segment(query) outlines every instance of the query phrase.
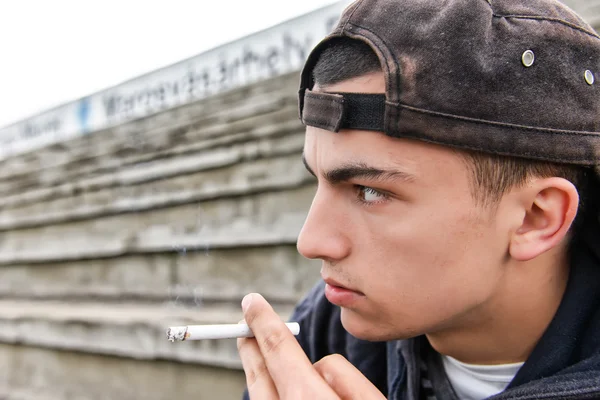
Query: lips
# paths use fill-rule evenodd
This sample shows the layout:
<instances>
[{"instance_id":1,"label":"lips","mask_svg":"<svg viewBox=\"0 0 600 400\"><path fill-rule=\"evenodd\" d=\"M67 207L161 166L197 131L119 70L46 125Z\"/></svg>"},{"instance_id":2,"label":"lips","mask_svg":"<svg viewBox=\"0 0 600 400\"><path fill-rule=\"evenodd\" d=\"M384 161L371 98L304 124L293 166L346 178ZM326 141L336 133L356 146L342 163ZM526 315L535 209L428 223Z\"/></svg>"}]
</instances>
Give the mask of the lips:
<instances>
[{"instance_id":1,"label":"lips","mask_svg":"<svg viewBox=\"0 0 600 400\"><path fill-rule=\"evenodd\" d=\"M324 282L329 285L333 287L341 288L347 290L353 291L359 293L359 291L353 289L339 282L332 278L327 277L323 277Z\"/></svg>"},{"instance_id":2,"label":"lips","mask_svg":"<svg viewBox=\"0 0 600 400\"><path fill-rule=\"evenodd\" d=\"M325 295L328 300L332 303L341 307L349 307L355 305L359 301L365 297L364 293L354 290L331 278L322 277L326 284L325 291Z\"/></svg>"}]
</instances>

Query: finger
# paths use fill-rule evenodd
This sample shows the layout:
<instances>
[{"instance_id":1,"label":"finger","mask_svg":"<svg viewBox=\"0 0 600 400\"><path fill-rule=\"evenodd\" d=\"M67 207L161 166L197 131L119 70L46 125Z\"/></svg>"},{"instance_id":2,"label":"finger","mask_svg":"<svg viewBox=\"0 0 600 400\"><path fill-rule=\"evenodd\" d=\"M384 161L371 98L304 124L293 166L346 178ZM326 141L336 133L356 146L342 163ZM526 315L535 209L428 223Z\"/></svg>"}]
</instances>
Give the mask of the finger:
<instances>
[{"instance_id":1,"label":"finger","mask_svg":"<svg viewBox=\"0 0 600 400\"><path fill-rule=\"evenodd\" d=\"M337 354L333 354L325 357L314 364L314 368L323 378L326 382L336 393L342 400L385 400L385 396L355 367L341 355Z\"/></svg>"},{"instance_id":2,"label":"finger","mask_svg":"<svg viewBox=\"0 0 600 400\"><path fill-rule=\"evenodd\" d=\"M298 398L299 391L305 398L310 393L318 394L317 398L338 398L333 391L316 371L296 339L275 311L261 295L254 293L245 297L242 306L246 322L252 331L278 393L282 399L293 397Z\"/></svg>"},{"instance_id":3,"label":"finger","mask_svg":"<svg viewBox=\"0 0 600 400\"><path fill-rule=\"evenodd\" d=\"M277 392L257 343L254 338L237 338L237 344L238 350L242 363L246 378L246 383L250 400L255 399L275 400L279 398Z\"/></svg>"}]
</instances>

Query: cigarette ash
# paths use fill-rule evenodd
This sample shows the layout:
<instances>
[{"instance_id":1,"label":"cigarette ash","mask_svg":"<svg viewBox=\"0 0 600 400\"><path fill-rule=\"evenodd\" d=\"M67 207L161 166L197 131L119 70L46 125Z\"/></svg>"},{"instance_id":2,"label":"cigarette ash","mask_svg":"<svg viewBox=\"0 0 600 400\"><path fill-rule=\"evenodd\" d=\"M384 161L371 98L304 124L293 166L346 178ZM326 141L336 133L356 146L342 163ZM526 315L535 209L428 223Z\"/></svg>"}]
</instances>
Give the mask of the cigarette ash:
<instances>
[{"instance_id":1,"label":"cigarette ash","mask_svg":"<svg viewBox=\"0 0 600 400\"><path fill-rule=\"evenodd\" d=\"M179 341L184 341L186 338L187 330L187 326L181 326L177 327L170 327L167 331L167 338L170 342Z\"/></svg>"}]
</instances>

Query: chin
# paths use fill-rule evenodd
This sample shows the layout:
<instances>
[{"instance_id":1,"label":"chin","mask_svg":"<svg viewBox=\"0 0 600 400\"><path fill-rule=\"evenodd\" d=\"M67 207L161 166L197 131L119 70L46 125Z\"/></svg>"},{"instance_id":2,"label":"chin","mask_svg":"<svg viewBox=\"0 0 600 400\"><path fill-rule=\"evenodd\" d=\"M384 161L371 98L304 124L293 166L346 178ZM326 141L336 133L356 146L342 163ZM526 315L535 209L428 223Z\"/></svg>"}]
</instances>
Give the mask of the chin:
<instances>
[{"instance_id":1,"label":"chin","mask_svg":"<svg viewBox=\"0 0 600 400\"><path fill-rule=\"evenodd\" d=\"M375 321L367 318L365 318L358 313L350 309L342 308L341 311L341 322L345 330L355 338L368 341L380 341L389 340L390 333L381 328L379 321Z\"/></svg>"},{"instance_id":2,"label":"chin","mask_svg":"<svg viewBox=\"0 0 600 400\"><path fill-rule=\"evenodd\" d=\"M347 332L357 339L374 342L407 339L421 335L422 333L415 330L403 329L397 327L393 327L383 321L366 318L355 311L346 308L342 308L340 317L342 325Z\"/></svg>"}]
</instances>

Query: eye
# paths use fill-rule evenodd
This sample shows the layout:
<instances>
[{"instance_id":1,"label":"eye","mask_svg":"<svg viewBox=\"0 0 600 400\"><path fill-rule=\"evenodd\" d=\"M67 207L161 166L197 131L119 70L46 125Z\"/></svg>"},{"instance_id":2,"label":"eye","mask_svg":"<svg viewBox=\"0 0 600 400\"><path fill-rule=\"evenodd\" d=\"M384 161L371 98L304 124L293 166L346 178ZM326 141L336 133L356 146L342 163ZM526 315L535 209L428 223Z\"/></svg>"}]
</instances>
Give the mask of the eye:
<instances>
[{"instance_id":1,"label":"eye","mask_svg":"<svg viewBox=\"0 0 600 400\"><path fill-rule=\"evenodd\" d=\"M358 185L357 187L358 191L358 196L360 201L368 204L375 203L383 201L387 199L387 195L372 188Z\"/></svg>"}]
</instances>

